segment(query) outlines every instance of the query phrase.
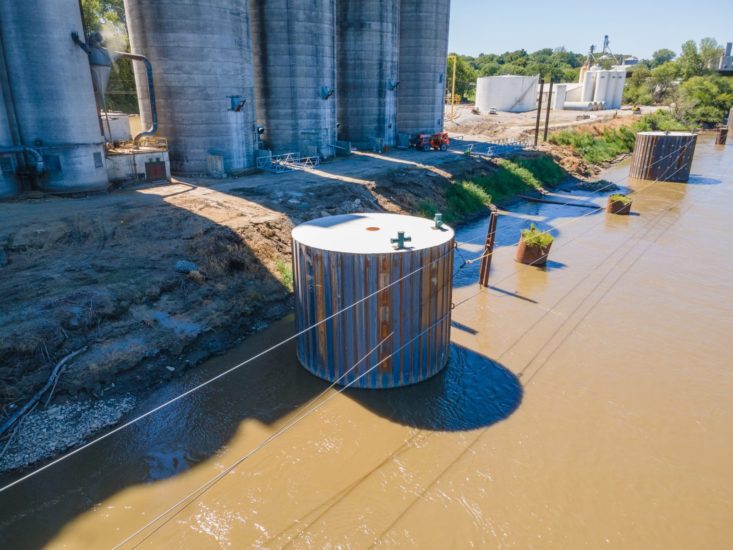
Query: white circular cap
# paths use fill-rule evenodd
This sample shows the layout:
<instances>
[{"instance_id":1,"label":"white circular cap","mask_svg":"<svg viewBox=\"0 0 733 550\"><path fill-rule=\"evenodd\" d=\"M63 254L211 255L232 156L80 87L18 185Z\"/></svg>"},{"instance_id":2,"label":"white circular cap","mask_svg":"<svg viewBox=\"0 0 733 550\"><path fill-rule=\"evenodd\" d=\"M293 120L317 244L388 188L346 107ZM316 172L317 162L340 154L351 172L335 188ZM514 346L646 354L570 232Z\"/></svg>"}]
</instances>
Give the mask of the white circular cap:
<instances>
[{"instance_id":1,"label":"white circular cap","mask_svg":"<svg viewBox=\"0 0 733 550\"><path fill-rule=\"evenodd\" d=\"M405 242L405 247L403 251L427 249L446 243L454 237L454 230L445 224L440 230L435 228L435 222L425 218L385 213L355 213L315 219L295 227L292 232L293 240L310 247L328 251L360 254L393 253L402 252L395 249L395 244L390 240L397 237L399 230L412 240Z\"/></svg>"}]
</instances>

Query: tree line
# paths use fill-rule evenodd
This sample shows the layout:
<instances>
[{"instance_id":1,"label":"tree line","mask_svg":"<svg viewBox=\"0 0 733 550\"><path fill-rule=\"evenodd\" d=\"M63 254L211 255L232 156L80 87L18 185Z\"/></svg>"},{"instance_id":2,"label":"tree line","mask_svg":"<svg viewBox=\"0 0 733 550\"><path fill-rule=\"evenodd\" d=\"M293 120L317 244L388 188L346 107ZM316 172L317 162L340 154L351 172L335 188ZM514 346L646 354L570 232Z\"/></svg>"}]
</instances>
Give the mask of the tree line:
<instances>
[{"instance_id":1,"label":"tree line","mask_svg":"<svg viewBox=\"0 0 733 550\"><path fill-rule=\"evenodd\" d=\"M626 69L632 74L627 80L624 101L631 104L654 105L669 105L678 119L688 123L701 124L712 124L722 121L733 104L733 78L718 75L716 69L724 49L714 38L703 38L699 44L691 40L683 43L679 54L669 49L656 50L650 59L644 59ZM479 77L502 75L541 75L556 82L578 82L580 69L587 61L586 55L571 52L561 48L553 49L547 48L530 53L525 50L519 50L497 54L481 54L476 57L451 53L447 59L448 85L452 86L452 75L455 62L456 80L456 94L459 101L474 101L476 81ZM610 57L602 57L597 60L606 70L618 62Z\"/></svg>"}]
</instances>

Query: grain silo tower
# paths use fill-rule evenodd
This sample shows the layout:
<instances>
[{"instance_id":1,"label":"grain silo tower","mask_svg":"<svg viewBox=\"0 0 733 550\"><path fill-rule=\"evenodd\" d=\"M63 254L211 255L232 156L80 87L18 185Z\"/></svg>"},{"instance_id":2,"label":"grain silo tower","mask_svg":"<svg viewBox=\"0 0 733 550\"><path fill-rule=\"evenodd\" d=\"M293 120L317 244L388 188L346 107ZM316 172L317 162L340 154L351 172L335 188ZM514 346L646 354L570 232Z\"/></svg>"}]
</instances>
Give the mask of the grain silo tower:
<instances>
[{"instance_id":1,"label":"grain silo tower","mask_svg":"<svg viewBox=\"0 0 733 550\"><path fill-rule=\"evenodd\" d=\"M247 5L247 0L209 0L198 2L187 0L125 0L128 28L132 51L147 56L153 66L160 135L168 139L171 170L178 173L207 173L214 175L240 172L254 166L256 139L253 68ZM135 72L143 126L150 127L149 95L144 67L136 63Z\"/></svg>"},{"instance_id":2,"label":"grain silo tower","mask_svg":"<svg viewBox=\"0 0 733 550\"><path fill-rule=\"evenodd\" d=\"M444 101L445 97L450 8L450 0L401 0L400 25L400 50L397 124L399 133L415 134L423 132L431 133L443 130Z\"/></svg>"},{"instance_id":3,"label":"grain silo tower","mask_svg":"<svg viewBox=\"0 0 733 550\"><path fill-rule=\"evenodd\" d=\"M338 134L340 140L348 141L359 147L381 149L381 145L394 146L396 141L397 92L399 49L399 0L337 0L337 42L338 60L337 69L338 79L337 110L339 126Z\"/></svg>"},{"instance_id":4,"label":"grain silo tower","mask_svg":"<svg viewBox=\"0 0 733 550\"><path fill-rule=\"evenodd\" d=\"M14 196L18 193L19 189L15 174L16 168L16 155L9 152L14 145L14 141L10 127L10 123L8 115L8 106L3 89L3 81L7 82L7 77L4 71L4 60L0 43L0 199Z\"/></svg>"},{"instance_id":5,"label":"grain silo tower","mask_svg":"<svg viewBox=\"0 0 733 550\"><path fill-rule=\"evenodd\" d=\"M336 51L335 0L304 0L297 2L286 0L249 0L250 18L256 75L257 119L264 129L262 137L264 144L276 154L293 152L309 156L333 157L336 138Z\"/></svg>"},{"instance_id":6,"label":"grain silo tower","mask_svg":"<svg viewBox=\"0 0 733 550\"><path fill-rule=\"evenodd\" d=\"M41 187L47 191L69 193L105 189L108 183L103 142L92 83L88 57L72 40L71 32L84 36L78 0L24 0L0 2L0 37L5 58L6 80L4 88L5 114L0 120L8 120L9 109L13 114L9 134L0 129L0 146L8 146L8 136L14 134L12 146L26 148L26 159L43 158L44 175L38 180ZM8 159L2 163L7 169Z\"/></svg>"},{"instance_id":7,"label":"grain silo tower","mask_svg":"<svg viewBox=\"0 0 733 550\"><path fill-rule=\"evenodd\" d=\"M313 374L338 384L364 388L390 388L416 383L437 374L449 360L454 231L424 218L381 213L341 215L317 219L297 226L292 232L297 342L297 354L302 365Z\"/></svg>"}]
</instances>

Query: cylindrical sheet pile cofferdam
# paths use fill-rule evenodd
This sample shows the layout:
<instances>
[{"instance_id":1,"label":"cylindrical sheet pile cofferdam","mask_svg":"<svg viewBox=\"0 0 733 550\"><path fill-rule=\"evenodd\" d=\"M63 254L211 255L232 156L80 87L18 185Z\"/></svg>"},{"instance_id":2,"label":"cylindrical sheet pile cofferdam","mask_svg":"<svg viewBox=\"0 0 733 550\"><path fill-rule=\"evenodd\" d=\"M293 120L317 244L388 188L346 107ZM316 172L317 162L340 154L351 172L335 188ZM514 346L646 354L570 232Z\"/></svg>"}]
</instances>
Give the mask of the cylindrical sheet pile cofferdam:
<instances>
[{"instance_id":1,"label":"cylindrical sheet pile cofferdam","mask_svg":"<svg viewBox=\"0 0 733 550\"><path fill-rule=\"evenodd\" d=\"M685 132L656 132L642 132L637 134L630 171L630 177L636 179L679 182L687 182L689 178L697 140L697 134Z\"/></svg>"},{"instance_id":2,"label":"cylindrical sheet pile cofferdam","mask_svg":"<svg viewBox=\"0 0 733 550\"><path fill-rule=\"evenodd\" d=\"M293 231L293 257L296 311L296 331L300 333L297 344L298 358L304 367L317 376L339 384L363 388L390 388L416 383L435 375L445 366L449 358L454 232L446 224L439 228L428 219L393 214L371 213L342 215L317 219L297 226ZM405 238L400 249L400 235Z\"/></svg>"}]
</instances>

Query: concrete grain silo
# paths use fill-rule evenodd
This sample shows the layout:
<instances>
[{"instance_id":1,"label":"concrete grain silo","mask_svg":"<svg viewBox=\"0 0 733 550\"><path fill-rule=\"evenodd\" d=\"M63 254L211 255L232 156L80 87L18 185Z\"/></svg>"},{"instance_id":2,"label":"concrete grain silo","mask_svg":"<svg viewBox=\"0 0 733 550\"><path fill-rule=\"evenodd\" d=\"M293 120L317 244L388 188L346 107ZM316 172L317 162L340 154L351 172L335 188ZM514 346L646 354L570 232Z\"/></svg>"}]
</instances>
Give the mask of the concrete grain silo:
<instances>
[{"instance_id":1,"label":"concrete grain silo","mask_svg":"<svg viewBox=\"0 0 733 550\"><path fill-rule=\"evenodd\" d=\"M26 147L26 157L31 159L43 157L44 174L38 183L47 191L67 193L104 189L108 183L105 165L105 154L87 54L72 41L71 32L84 36L78 0L24 0L0 2L0 33L7 71L6 117L8 105L13 111L16 131L15 147Z\"/></svg>"},{"instance_id":2,"label":"concrete grain silo","mask_svg":"<svg viewBox=\"0 0 733 550\"><path fill-rule=\"evenodd\" d=\"M333 157L336 138L336 45L335 0L250 0L250 21L256 74L257 120L264 128L263 143L276 154L295 152L309 156Z\"/></svg>"},{"instance_id":3,"label":"concrete grain silo","mask_svg":"<svg viewBox=\"0 0 733 550\"><path fill-rule=\"evenodd\" d=\"M414 134L424 132L431 133L443 130L444 99L447 77L446 73L450 10L450 0L401 0L400 25L400 50L397 124L399 133Z\"/></svg>"},{"instance_id":4,"label":"concrete grain silo","mask_svg":"<svg viewBox=\"0 0 733 550\"><path fill-rule=\"evenodd\" d=\"M337 0L337 47L338 57L337 70L338 80L336 101L339 126L338 134L340 140L348 141L359 147L373 147L380 144L392 146L396 143L397 89L399 53L399 0Z\"/></svg>"},{"instance_id":5,"label":"concrete grain silo","mask_svg":"<svg viewBox=\"0 0 733 550\"><path fill-rule=\"evenodd\" d=\"M223 175L240 172L254 166L256 139L253 68L247 5L247 0L124 0L132 51L146 56L152 63L159 124L158 134L168 139L171 170L176 173ZM150 127L149 95L144 65L134 63L143 127Z\"/></svg>"},{"instance_id":6,"label":"concrete grain silo","mask_svg":"<svg viewBox=\"0 0 733 550\"><path fill-rule=\"evenodd\" d=\"M2 49L0 49L0 199L11 197L17 194L19 189L15 174L16 164L16 154L10 154L10 150L14 145L8 114L8 106L3 89L3 81L7 82L7 77L4 73L4 64L2 56ZM7 151L4 155L3 151Z\"/></svg>"}]
</instances>

